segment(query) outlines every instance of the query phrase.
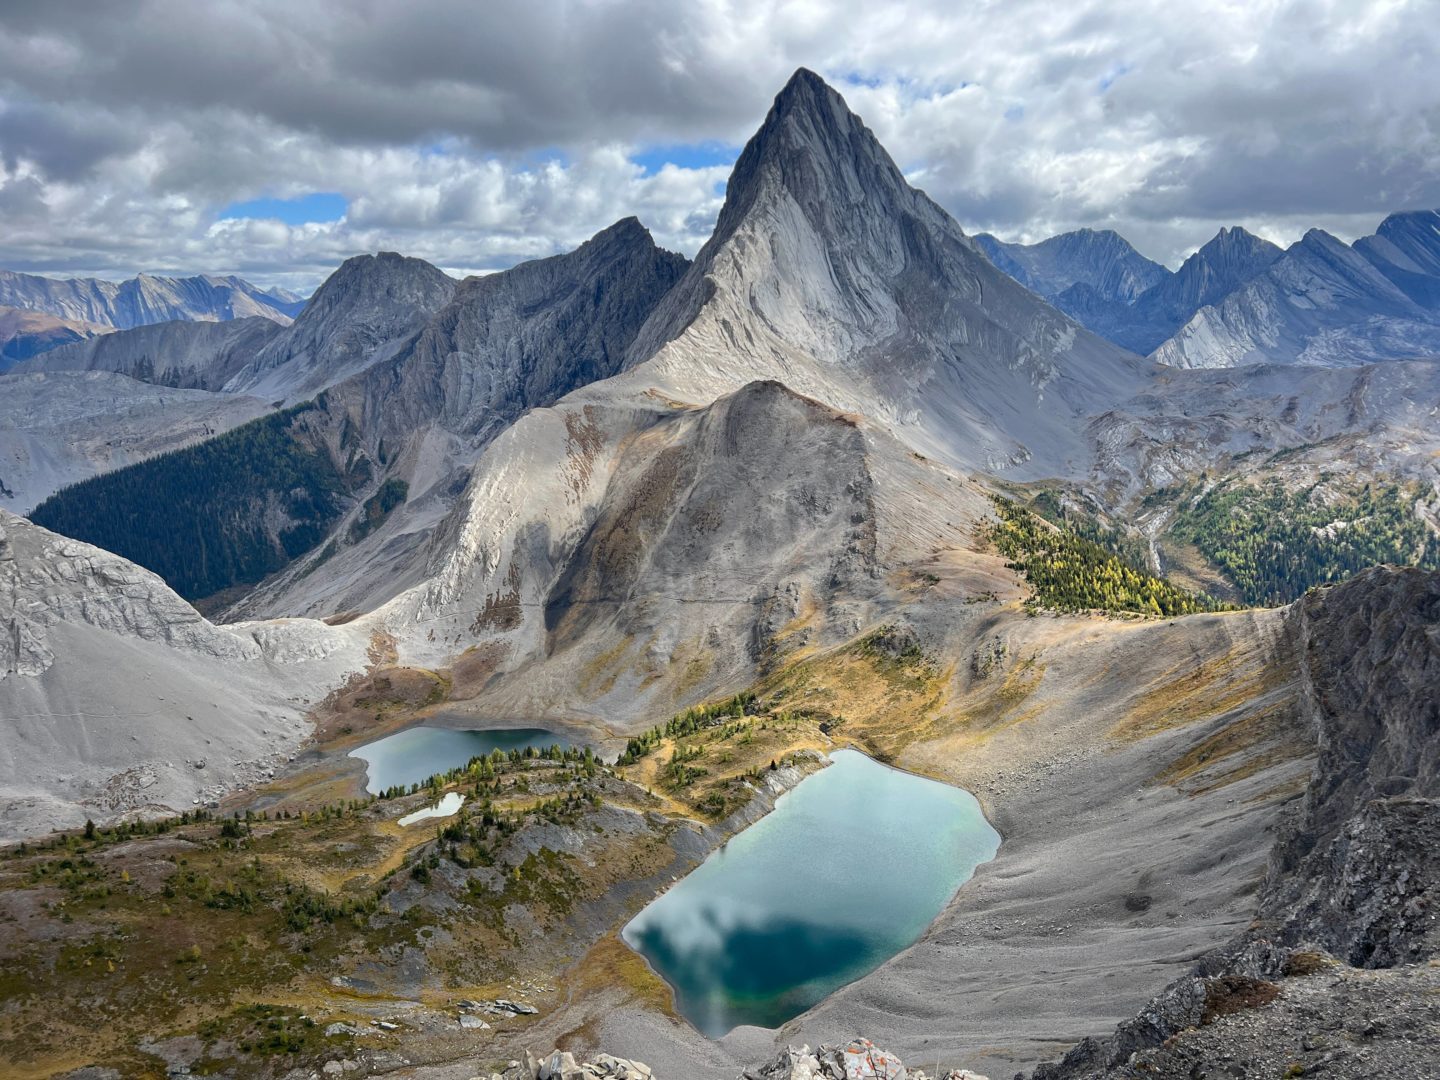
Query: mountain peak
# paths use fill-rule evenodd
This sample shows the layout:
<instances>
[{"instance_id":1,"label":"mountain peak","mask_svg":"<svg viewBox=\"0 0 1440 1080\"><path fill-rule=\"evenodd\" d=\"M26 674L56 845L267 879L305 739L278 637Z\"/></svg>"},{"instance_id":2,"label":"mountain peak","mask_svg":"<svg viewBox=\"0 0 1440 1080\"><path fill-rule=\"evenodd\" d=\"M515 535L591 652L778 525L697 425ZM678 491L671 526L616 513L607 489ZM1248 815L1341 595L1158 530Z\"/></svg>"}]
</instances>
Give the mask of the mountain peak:
<instances>
[{"instance_id":1,"label":"mountain peak","mask_svg":"<svg viewBox=\"0 0 1440 1080\"><path fill-rule=\"evenodd\" d=\"M621 219L597 233L584 243L590 244L615 242L626 243L641 243L653 245L654 241L651 233L636 216L632 215Z\"/></svg>"},{"instance_id":2,"label":"mountain peak","mask_svg":"<svg viewBox=\"0 0 1440 1080\"><path fill-rule=\"evenodd\" d=\"M776 108L812 107L827 100L827 96L839 100L839 95L816 72L802 66L797 69L775 97L774 104Z\"/></svg>"},{"instance_id":3,"label":"mountain peak","mask_svg":"<svg viewBox=\"0 0 1440 1080\"><path fill-rule=\"evenodd\" d=\"M799 204L811 221L842 218L862 204L875 214L910 210L923 195L910 188L897 166L858 116L851 111L842 96L815 73L801 67L776 96L763 124L743 149L730 179L726 199L709 246L724 242L760 199L782 198L782 191Z\"/></svg>"},{"instance_id":4,"label":"mountain peak","mask_svg":"<svg viewBox=\"0 0 1440 1080\"><path fill-rule=\"evenodd\" d=\"M1208 264L1215 268L1238 266L1241 272L1248 274L1257 273L1281 254L1281 249L1276 245L1250 232L1241 226L1222 227L1216 235L1187 260L1187 264L1194 260ZM1239 284L1238 279L1231 284Z\"/></svg>"}]
</instances>

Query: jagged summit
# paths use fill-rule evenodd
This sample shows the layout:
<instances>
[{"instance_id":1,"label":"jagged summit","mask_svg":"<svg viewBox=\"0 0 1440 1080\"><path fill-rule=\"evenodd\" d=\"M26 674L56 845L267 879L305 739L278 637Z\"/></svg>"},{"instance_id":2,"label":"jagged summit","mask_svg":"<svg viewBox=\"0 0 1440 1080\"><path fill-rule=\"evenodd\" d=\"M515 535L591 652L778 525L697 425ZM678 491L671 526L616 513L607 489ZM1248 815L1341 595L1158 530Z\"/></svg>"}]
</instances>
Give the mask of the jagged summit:
<instances>
[{"instance_id":1,"label":"jagged summit","mask_svg":"<svg viewBox=\"0 0 1440 1080\"><path fill-rule=\"evenodd\" d=\"M1173 367L1223 367L1259 363L1298 363L1315 366L1350 366L1394 358L1421 357L1440 353L1440 326L1426 300L1440 284L1435 278L1406 270L1381 257L1381 248L1362 240L1353 247L1315 227L1248 281L1200 309L1152 354L1154 359Z\"/></svg>"},{"instance_id":2,"label":"jagged summit","mask_svg":"<svg viewBox=\"0 0 1440 1080\"><path fill-rule=\"evenodd\" d=\"M683 256L661 250L637 219L626 218L605 229L573 251L523 263L491 275L470 277L457 284L449 300L391 354L329 388L312 424L323 427L326 445L346 445L348 455L367 454L374 475L405 483L410 498L364 546L342 545L338 553L295 566L247 602L294 610L337 603L357 608L393 594L410 582L391 563L379 574L367 562L388 539L408 532L415 544L455 497L476 454L527 410L548 406L574 389L618 373L633 336L689 265ZM349 590L337 601L326 591L335 588Z\"/></svg>"},{"instance_id":3,"label":"jagged summit","mask_svg":"<svg viewBox=\"0 0 1440 1080\"><path fill-rule=\"evenodd\" d=\"M1219 301L1264 271L1282 255L1282 249L1238 226L1221 229L1213 238L1186 259L1178 271L1165 277L1149 288L1113 319L1106 336L1139 353L1148 354L1165 342L1201 308Z\"/></svg>"},{"instance_id":4,"label":"jagged summit","mask_svg":"<svg viewBox=\"0 0 1440 1080\"><path fill-rule=\"evenodd\" d=\"M1186 262L1203 263L1216 273L1233 278L1240 274L1250 273L1258 263L1269 264L1283 252L1278 246L1250 232L1242 226L1222 227L1213 238L1197 250Z\"/></svg>"}]
</instances>

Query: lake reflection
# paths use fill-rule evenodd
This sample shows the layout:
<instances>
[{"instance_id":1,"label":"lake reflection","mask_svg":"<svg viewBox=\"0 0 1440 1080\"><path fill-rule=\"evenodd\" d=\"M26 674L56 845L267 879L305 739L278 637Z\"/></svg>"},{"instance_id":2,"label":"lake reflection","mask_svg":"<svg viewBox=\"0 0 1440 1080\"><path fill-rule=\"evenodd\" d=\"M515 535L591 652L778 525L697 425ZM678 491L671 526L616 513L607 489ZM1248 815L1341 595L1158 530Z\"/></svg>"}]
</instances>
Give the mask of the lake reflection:
<instances>
[{"instance_id":1,"label":"lake reflection","mask_svg":"<svg viewBox=\"0 0 1440 1080\"><path fill-rule=\"evenodd\" d=\"M742 1023L775 1028L913 943L978 865L994 856L1000 839L968 792L880 765L859 752L844 750L832 754L832 764L781 799L772 813L736 837L633 919L622 934L675 989L677 1008L703 1033L716 1038Z\"/></svg>"}]
</instances>

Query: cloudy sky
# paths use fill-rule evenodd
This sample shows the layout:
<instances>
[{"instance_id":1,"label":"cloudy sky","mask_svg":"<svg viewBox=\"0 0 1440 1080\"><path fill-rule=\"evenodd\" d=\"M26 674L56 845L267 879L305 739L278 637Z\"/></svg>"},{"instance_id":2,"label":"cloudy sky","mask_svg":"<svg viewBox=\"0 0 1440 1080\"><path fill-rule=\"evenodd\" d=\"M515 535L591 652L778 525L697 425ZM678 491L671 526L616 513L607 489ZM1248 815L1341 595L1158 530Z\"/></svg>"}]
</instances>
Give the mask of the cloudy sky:
<instances>
[{"instance_id":1,"label":"cloudy sky","mask_svg":"<svg viewBox=\"0 0 1440 1080\"><path fill-rule=\"evenodd\" d=\"M367 250L396 249L458 272L484 271L571 247L622 216L637 214L663 245L692 255L708 233L722 199L728 168L793 69L807 65L837 85L911 178L969 229L1028 241L1081 225L1117 228L1147 255L1173 265L1225 224L1241 224L1284 243L1316 224L1349 239L1368 233L1389 209L1440 207L1440 10L1438 0L1043 0L943 0L911 3L718 0L396 0L133 0L5 0L0 6L0 267L43 273L231 272L308 291L343 258Z\"/></svg>"}]
</instances>

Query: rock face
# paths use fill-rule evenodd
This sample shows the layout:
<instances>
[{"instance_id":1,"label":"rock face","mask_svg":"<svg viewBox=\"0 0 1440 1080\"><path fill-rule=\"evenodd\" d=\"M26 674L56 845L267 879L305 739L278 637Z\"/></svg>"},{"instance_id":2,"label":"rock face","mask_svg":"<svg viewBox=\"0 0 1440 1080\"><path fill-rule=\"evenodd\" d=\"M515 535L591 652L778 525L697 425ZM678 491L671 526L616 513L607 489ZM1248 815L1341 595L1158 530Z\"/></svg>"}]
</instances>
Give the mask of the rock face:
<instances>
[{"instance_id":1,"label":"rock face","mask_svg":"<svg viewBox=\"0 0 1440 1080\"><path fill-rule=\"evenodd\" d=\"M975 238L996 266L1100 335L1136 352L1149 352L1150 348L1136 349L1128 332L1137 318L1131 310L1141 295L1165 287L1174 276L1166 267L1145 258L1114 230L1080 229L1029 245L1007 244L985 233Z\"/></svg>"},{"instance_id":2,"label":"rock face","mask_svg":"<svg viewBox=\"0 0 1440 1080\"><path fill-rule=\"evenodd\" d=\"M393 441L420 425L437 422L456 434L471 435L505 426L529 409L553 403L574 389L618 374L637 330L689 265L683 257L657 248L647 230L633 217L618 222L568 254L523 263L506 272L466 280L394 363L375 370L352 393L364 411L362 425Z\"/></svg>"},{"instance_id":3,"label":"rock face","mask_svg":"<svg viewBox=\"0 0 1440 1080\"><path fill-rule=\"evenodd\" d=\"M702 409L620 407L578 402L535 411L504 432L484 453L457 508L436 535L424 581L375 612L412 663L435 663L481 641L506 657L486 693L494 709L537 716L596 709L629 719L670 710L677 693L699 697L746 681L787 647L844 640L857 631L889 568L946 546L961 546L991 504L975 486L848 416L772 382L756 382ZM803 615L812 625L797 638L784 632Z\"/></svg>"},{"instance_id":4,"label":"rock face","mask_svg":"<svg viewBox=\"0 0 1440 1080\"><path fill-rule=\"evenodd\" d=\"M1433 310L1440 308L1440 210L1420 210L1389 215L1379 226L1375 235L1358 240L1353 246L1410 298L1423 307Z\"/></svg>"},{"instance_id":5,"label":"rock face","mask_svg":"<svg viewBox=\"0 0 1440 1080\"><path fill-rule=\"evenodd\" d=\"M271 337L258 358L226 383L229 399L242 384L269 393L303 396L324 383L329 389L275 423L259 444L268 449L278 437L285 459L306 463L304 482L319 476L321 492L295 500L296 476L271 476L255 462L276 460L240 436L163 466L173 471L203 457L206 470L228 478L190 508L200 518L234 523L212 555L217 564L237 567L230 580L207 576L203 591L174 576L170 535L195 532L188 525L152 527L176 508L134 504L134 473L99 481L86 490L87 505L117 509L128 523L126 540L104 532L109 511L44 519L168 573L192 597L259 579L252 560L229 557L234 548L252 549L257 524L267 531L258 546L282 554L262 567L264 573L283 569L289 559L311 552L314 557L229 616L309 611L341 590L364 584L369 607L415 583L424 564L422 544L465 485L465 470L494 436L530 408L547 405L576 387L618 371L635 332L687 265L681 257L659 250L639 223L629 218L571 252L458 285L421 261L387 255L351 260L327 282L295 325ZM229 350L211 366L212 382L232 366Z\"/></svg>"},{"instance_id":6,"label":"rock face","mask_svg":"<svg viewBox=\"0 0 1440 1080\"><path fill-rule=\"evenodd\" d=\"M1176 273L1159 282L1136 299L1108 336L1133 351L1148 354L1165 342L1202 308L1221 301L1232 292L1264 271L1282 255L1282 249L1238 227L1224 229L1187 259Z\"/></svg>"},{"instance_id":7,"label":"rock face","mask_svg":"<svg viewBox=\"0 0 1440 1080\"><path fill-rule=\"evenodd\" d=\"M1144 257L1115 231L1086 228L1058 235L1032 245L1005 243L988 234L976 235L976 240L996 265L1037 294L1050 298L1063 297L1068 290L1077 285L1086 286L1103 300L1129 305L1145 292L1171 277L1171 273L1163 266Z\"/></svg>"},{"instance_id":8,"label":"rock face","mask_svg":"<svg viewBox=\"0 0 1440 1080\"><path fill-rule=\"evenodd\" d=\"M348 259L322 284L286 333L276 338L226 384L225 389L293 402L303 400L397 351L453 296L457 283L431 264L388 251Z\"/></svg>"},{"instance_id":9,"label":"rock face","mask_svg":"<svg viewBox=\"0 0 1440 1080\"><path fill-rule=\"evenodd\" d=\"M57 348L20 366L22 371L108 371L126 375L139 381L178 388L216 391L284 331L281 325L264 317L245 317L222 322L194 322L174 321L147 325Z\"/></svg>"},{"instance_id":10,"label":"rock face","mask_svg":"<svg viewBox=\"0 0 1440 1080\"><path fill-rule=\"evenodd\" d=\"M306 562L238 609L242 613L273 614L343 607L372 607L417 581L425 563L421 546L463 488L470 465L492 440L529 409L547 406L578 387L618 372L633 338L654 307L688 265L683 258L660 249L634 218L619 222L568 254L526 263L495 275L467 280L396 354L331 388L322 398L314 431L306 437L322 444L347 472L357 460L367 460L377 485L382 477L404 480L409 500L362 550L352 550L344 532L339 539L340 552L317 571ZM375 558L385 559L385 571L376 573Z\"/></svg>"},{"instance_id":11,"label":"rock face","mask_svg":"<svg viewBox=\"0 0 1440 1080\"><path fill-rule=\"evenodd\" d=\"M157 277L143 274L120 283L96 279L54 279L0 270L0 305L50 313L61 318L123 329L172 320L217 321L256 316L287 325L305 304L297 297L282 290L263 290L237 277L200 276L185 278Z\"/></svg>"},{"instance_id":12,"label":"rock face","mask_svg":"<svg viewBox=\"0 0 1440 1080\"><path fill-rule=\"evenodd\" d=\"M1386 967L1413 962L1440 952L1440 930L1431 914L1440 902L1440 703L1440 574L1375 567L1337 588L1312 593L1298 603L1292 616L1305 651L1307 705L1316 724L1320 753L1299 827L1276 847L1265 914L1284 921L1281 940L1288 944L1315 942L1354 966Z\"/></svg>"},{"instance_id":13,"label":"rock face","mask_svg":"<svg viewBox=\"0 0 1440 1080\"><path fill-rule=\"evenodd\" d=\"M1440 709L1434 692L1440 673L1440 574L1376 567L1339 586L1313 592L1290 608L1287 625L1298 646L1305 701L1320 751L1298 820L1274 848L1255 923L1241 937L1209 956L1105 1040L1085 1039L1058 1064L1039 1067L1034 1080L1069 1080L1140 1075L1192 1077L1197 1050L1217 1039L1188 1031L1230 1013L1258 1011L1220 1044L1232 1052L1242 1037L1258 1063L1281 1038L1295 1043L1297 1021L1317 1033L1280 1065L1342 1077L1374 1076L1375 1059L1402 1062L1418 1077L1440 1068L1440 1039L1412 1039L1415 1026L1386 1028L1384 1014L1407 1015L1427 993L1428 967L1440 944L1433 913L1440 896ZM1267 1003L1309 1000L1316 996L1291 980L1328 969L1346 990L1310 1003L1296 1020L1284 1003L1271 1013ZM1318 1033L1356 1025L1357 1039L1333 1044ZM1345 968L1395 969L1364 978ZM1366 999L1363 1013L1353 1008L1356 996Z\"/></svg>"},{"instance_id":14,"label":"rock face","mask_svg":"<svg viewBox=\"0 0 1440 1080\"><path fill-rule=\"evenodd\" d=\"M1223 229L1173 273L1145 260L1115 233L1080 230L1027 246L1002 243L989 236L976 237L997 266L1105 338L1174 368L1212 368L1261 363L1351 366L1386 360L1434 356L1440 353L1440 210L1393 213L1370 235L1349 246L1316 229L1286 251L1237 227Z\"/></svg>"}]
</instances>

